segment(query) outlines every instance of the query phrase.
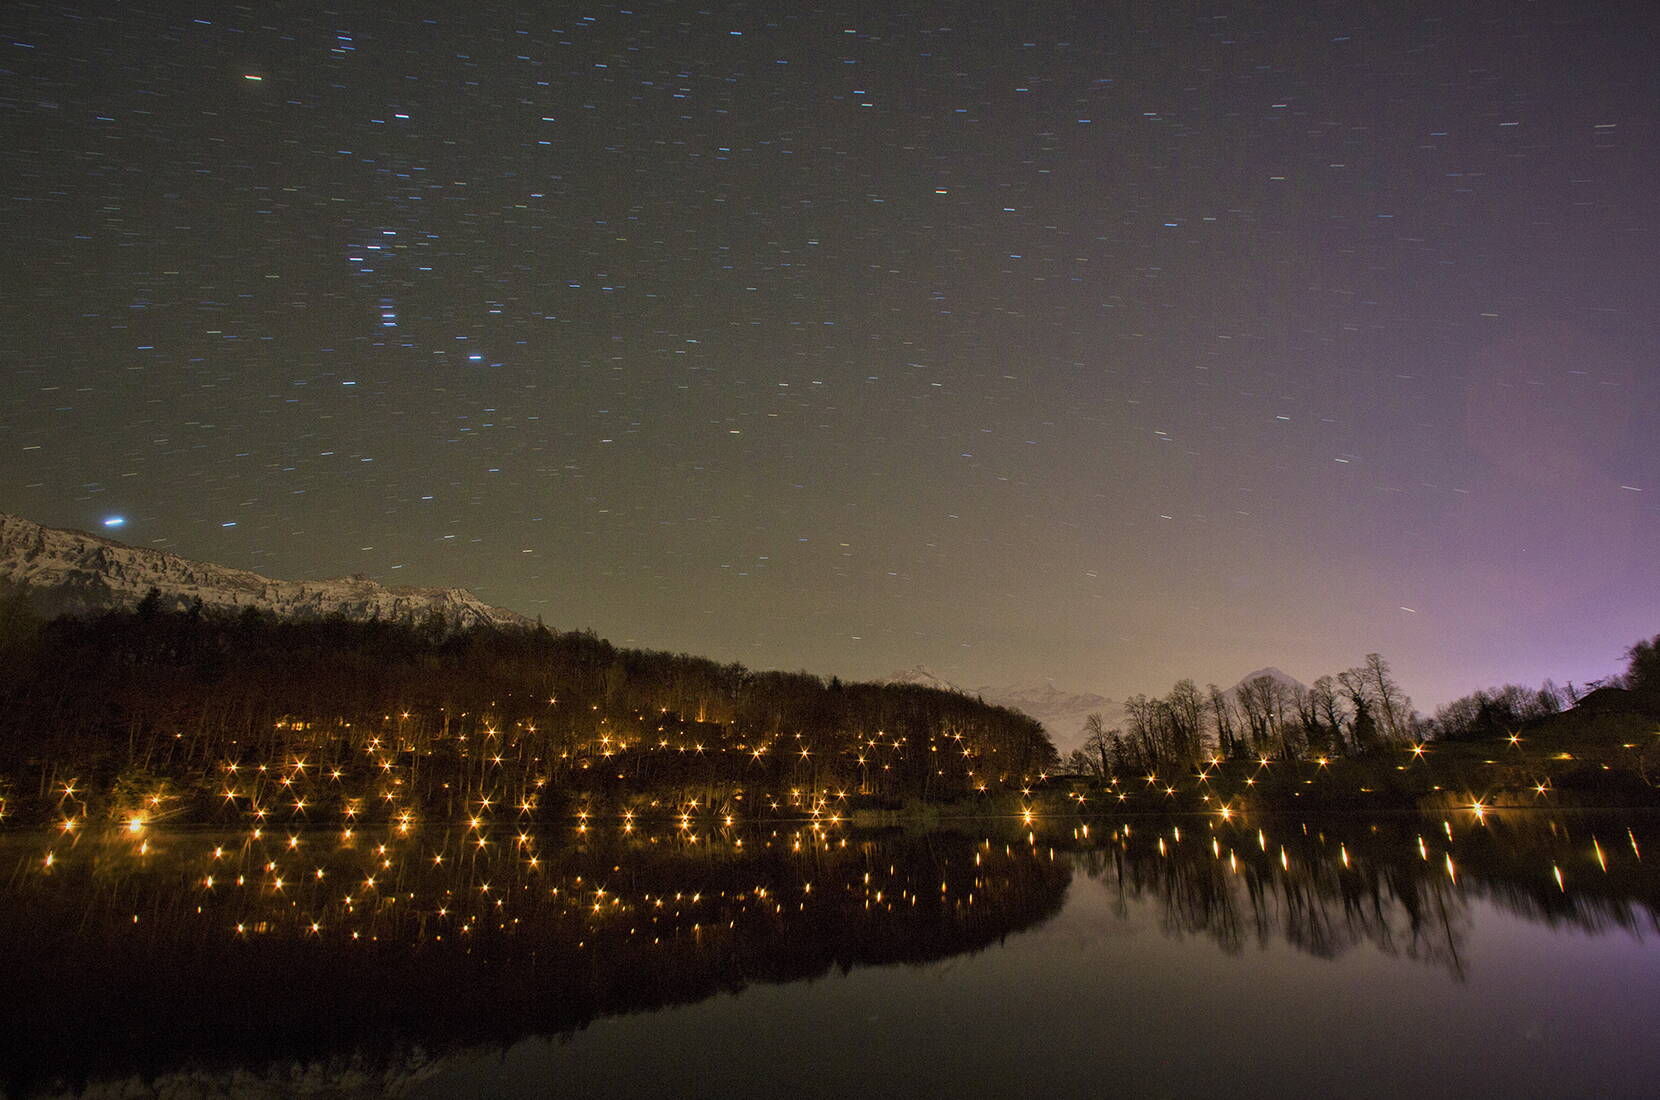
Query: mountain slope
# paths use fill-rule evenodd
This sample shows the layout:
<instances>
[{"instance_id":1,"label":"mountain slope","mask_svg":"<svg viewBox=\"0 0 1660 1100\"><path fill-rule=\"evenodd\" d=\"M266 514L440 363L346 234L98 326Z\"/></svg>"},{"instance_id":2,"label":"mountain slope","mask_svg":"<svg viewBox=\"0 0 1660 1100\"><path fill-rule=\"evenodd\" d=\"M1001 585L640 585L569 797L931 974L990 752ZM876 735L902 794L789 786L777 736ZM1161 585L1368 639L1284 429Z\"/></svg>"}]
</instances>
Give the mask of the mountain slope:
<instances>
[{"instance_id":1,"label":"mountain slope","mask_svg":"<svg viewBox=\"0 0 1660 1100\"><path fill-rule=\"evenodd\" d=\"M977 697L987 703L1021 712L1039 721L1063 757L1082 743L1084 723L1089 714L1100 712L1109 728L1121 722L1121 710L1116 702L1098 694L1069 692L1057 687L1052 680L1046 679L1027 684L1001 687L986 686L975 689L965 689L943 678L925 665L918 665L884 677L880 682L888 684L913 684Z\"/></svg>"},{"instance_id":2,"label":"mountain slope","mask_svg":"<svg viewBox=\"0 0 1660 1100\"><path fill-rule=\"evenodd\" d=\"M1267 677L1279 683L1282 688L1289 690L1308 687L1300 681L1276 667L1268 666L1249 673L1242 677L1227 693L1237 700L1241 688L1259 678Z\"/></svg>"},{"instance_id":3,"label":"mountain slope","mask_svg":"<svg viewBox=\"0 0 1660 1100\"><path fill-rule=\"evenodd\" d=\"M962 694L973 694L939 676L926 666L921 664L896 672L877 681L883 684L903 684L919 686Z\"/></svg>"},{"instance_id":4,"label":"mountain slope","mask_svg":"<svg viewBox=\"0 0 1660 1100\"><path fill-rule=\"evenodd\" d=\"M1093 692L1071 692L1057 687L1052 680L1044 679L1030 684L980 688L977 693L986 701L1021 711L1039 720L1063 756L1082 745L1085 720L1093 713L1101 714L1105 726L1110 729L1122 723L1122 709L1116 701Z\"/></svg>"},{"instance_id":5,"label":"mountain slope","mask_svg":"<svg viewBox=\"0 0 1660 1100\"><path fill-rule=\"evenodd\" d=\"M17 516L0 513L0 580L23 586L34 602L50 613L83 613L134 607L154 588L166 606L186 607L199 598L205 608L228 610L254 607L279 617L309 619L338 615L354 620L424 621L434 613L441 613L450 627L464 628L479 625L531 625L534 621L509 610L485 604L465 589L386 586L362 576L313 581L280 581L251 572L184 558L170 552L134 547L83 532L45 527Z\"/></svg>"}]
</instances>

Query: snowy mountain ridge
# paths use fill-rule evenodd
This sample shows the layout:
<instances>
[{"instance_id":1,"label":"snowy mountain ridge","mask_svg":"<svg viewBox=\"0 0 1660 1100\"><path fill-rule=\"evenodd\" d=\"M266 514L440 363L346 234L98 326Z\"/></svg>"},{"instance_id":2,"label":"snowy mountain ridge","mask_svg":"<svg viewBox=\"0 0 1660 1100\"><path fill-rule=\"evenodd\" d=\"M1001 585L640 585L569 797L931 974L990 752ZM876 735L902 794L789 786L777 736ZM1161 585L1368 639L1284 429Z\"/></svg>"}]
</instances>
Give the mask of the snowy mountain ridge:
<instances>
[{"instance_id":1,"label":"snowy mountain ridge","mask_svg":"<svg viewBox=\"0 0 1660 1100\"><path fill-rule=\"evenodd\" d=\"M0 513L0 579L24 587L33 598L53 613L84 613L135 607L154 588L166 606L184 608L199 598L205 608L230 611L253 607L281 618L314 619L337 615L356 621L380 620L420 623L436 612L452 627L534 625L534 621L513 611L487 605L465 589L386 586L361 575L315 581L279 581L249 571L188 559L166 551L135 547L84 532L46 527L14 515Z\"/></svg>"},{"instance_id":2,"label":"snowy mountain ridge","mask_svg":"<svg viewBox=\"0 0 1660 1100\"><path fill-rule=\"evenodd\" d=\"M1093 692L1072 692L1057 687L1053 681L1047 678L1032 684L1001 686L983 686L975 692L989 701L995 700L999 705L1020 709L1034 716L1078 712L1085 713L1114 709L1114 700Z\"/></svg>"},{"instance_id":3,"label":"snowy mountain ridge","mask_svg":"<svg viewBox=\"0 0 1660 1100\"><path fill-rule=\"evenodd\" d=\"M881 679L880 683L889 684L913 685L962 694L972 694L959 686L946 680L925 665L919 664L911 668L899 671Z\"/></svg>"},{"instance_id":4,"label":"snowy mountain ridge","mask_svg":"<svg viewBox=\"0 0 1660 1100\"><path fill-rule=\"evenodd\" d=\"M881 682L891 684L912 684L974 696L988 703L1019 711L1039 721L1063 755L1082 743L1084 722L1090 713L1101 712L1110 726L1119 720L1120 709L1114 701L1098 694L1069 692L1057 687L1052 680L1044 679L1028 684L965 689L940 676L925 665L917 665L882 678Z\"/></svg>"},{"instance_id":5,"label":"snowy mountain ridge","mask_svg":"<svg viewBox=\"0 0 1660 1100\"><path fill-rule=\"evenodd\" d=\"M1090 714L1099 712L1108 728L1121 723L1122 709L1117 701L1093 692L1072 692L1058 687L1052 680L1043 679L1034 683L980 688L977 693L986 701L1026 713L1041 723L1063 756L1083 743L1085 723Z\"/></svg>"}]
</instances>

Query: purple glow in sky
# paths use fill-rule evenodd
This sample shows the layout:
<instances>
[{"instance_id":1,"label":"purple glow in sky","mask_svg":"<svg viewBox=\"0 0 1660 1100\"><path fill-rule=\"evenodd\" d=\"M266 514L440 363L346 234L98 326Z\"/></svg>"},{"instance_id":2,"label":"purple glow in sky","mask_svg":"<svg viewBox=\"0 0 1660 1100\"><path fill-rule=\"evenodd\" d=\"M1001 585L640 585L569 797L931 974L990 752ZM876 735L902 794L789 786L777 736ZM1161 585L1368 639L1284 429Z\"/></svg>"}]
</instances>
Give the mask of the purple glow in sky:
<instances>
[{"instance_id":1,"label":"purple glow in sky","mask_svg":"<svg viewBox=\"0 0 1660 1100\"><path fill-rule=\"evenodd\" d=\"M86 10L14 3L2 12L5 266L17 278L1 301L0 508L50 525L92 527L119 508L126 539L287 578L344 574L472 587L488 600L627 643L860 678L924 661L960 684L1053 678L1119 696L1276 665L1307 681L1381 650L1422 707L1500 680L1584 679L1614 671L1625 646L1660 629L1660 383L1656 370L1657 9L1646 3L1229 5L656 5L564 11L501 3L206 6L167 2Z\"/></svg>"}]
</instances>

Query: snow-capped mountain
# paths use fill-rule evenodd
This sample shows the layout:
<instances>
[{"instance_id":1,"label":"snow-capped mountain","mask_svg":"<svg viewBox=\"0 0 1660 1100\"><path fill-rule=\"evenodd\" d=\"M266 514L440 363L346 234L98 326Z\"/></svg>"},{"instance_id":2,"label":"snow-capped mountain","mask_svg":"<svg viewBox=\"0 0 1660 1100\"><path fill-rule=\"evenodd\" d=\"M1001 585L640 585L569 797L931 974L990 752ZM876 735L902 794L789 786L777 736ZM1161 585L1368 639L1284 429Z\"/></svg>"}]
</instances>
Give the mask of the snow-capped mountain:
<instances>
[{"instance_id":1,"label":"snow-capped mountain","mask_svg":"<svg viewBox=\"0 0 1660 1100\"><path fill-rule=\"evenodd\" d=\"M1096 693L1067 691L1056 686L1052 680L1044 679L1029 684L998 687L986 686L975 692L985 701L1018 710L1039 720L1063 757L1083 744L1085 722L1090 714L1099 712L1106 728L1110 729L1122 724L1122 709L1116 701Z\"/></svg>"},{"instance_id":2,"label":"snow-capped mountain","mask_svg":"<svg viewBox=\"0 0 1660 1100\"><path fill-rule=\"evenodd\" d=\"M1105 730L1126 729L1128 722L1122 703L1098 694L1085 692L1075 693L1059 688L1050 680L1045 679L1029 685L1004 687L983 687L971 692L988 702L1019 710L1040 720L1063 757L1082 745L1085 735L1085 722L1091 714L1100 714ZM1225 693L1237 704L1243 686L1263 676L1276 681L1288 695L1293 689L1306 687L1301 682L1278 668L1269 666L1249 673Z\"/></svg>"},{"instance_id":3,"label":"snow-capped mountain","mask_svg":"<svg viewBox=\"0 0 1660 1100\"><path fill-rule=\"evenodd\" d=\"M881 682L892 684L912 684L979 697L985 702L1019 711L1039 721L1063 756L1082 743L1084 723L1090 713L1101 713L1108 729L1121 723L1121 709L1114 701L1098 694L1069 692L1057 687L1052 680L1046 679L1027 684L1001 687L988 686L975 689L965 689L945 679L923 664L886 676Z\"/></svg>"},{"instance_id":4,"label":"snow-capped mountain","mask_svg":"<svg viewBox=\"0 0 1660 1100\"><path fill-rule=\"evenodd\" d=\"M965 694L972 694L939 676L926 666L919 664L911 668L900 671L883 678L879 682L883 684L906 684Z\"/></svg>"},{"instance_id":5,"label":"snow-capped mountain","mask_svg":"<svg viewBox=\"0 0 1660 1100\"><path fill-rule=\"evenodd\" d=\"M316 581L278 581L252 572L184 558L170 552L134 547L79 531L48 528L13 515L0 513L0 580L24 586L37 603L52 613L80 613L134 607L154 588L166 606L186 607L199 598L205 608L235 610L252 606L280 617L310 619L339 614L354 620L424 621L434 612L442 613L449 627L464 628L479 625L533 625L534 621L507 609L486 605L466 589L386 586L360 575Z\"/></svg>"}]
</instances>

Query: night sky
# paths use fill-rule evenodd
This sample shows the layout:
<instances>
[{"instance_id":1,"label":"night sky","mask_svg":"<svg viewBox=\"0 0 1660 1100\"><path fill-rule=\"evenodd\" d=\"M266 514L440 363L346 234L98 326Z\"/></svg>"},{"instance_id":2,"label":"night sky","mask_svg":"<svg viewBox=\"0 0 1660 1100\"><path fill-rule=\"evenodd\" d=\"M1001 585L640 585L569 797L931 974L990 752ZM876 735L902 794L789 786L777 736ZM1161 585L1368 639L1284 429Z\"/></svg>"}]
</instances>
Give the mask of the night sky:
<instances>
[{"instance_id":1,"label":"night sky","mask_svg":"<svg viewBox=\"0 0 1660 1100\"><path fill-rule=\"evenodd\" d=\"M1163 691L1180 675L1225 684L1266 663L1308 680L1383 651L1421 708L1493 682L1606 675L1631 641L1660 632L1660 265L1660 7L1638 3L804 4L12 3L0 7L0 397L0 510L291 579L365 573L390 583L467 585L489 601L627 643L864 679L923 661L960 684L1053 679L1113 695Z\"/></svg>"}]
</instances>

